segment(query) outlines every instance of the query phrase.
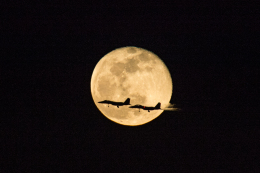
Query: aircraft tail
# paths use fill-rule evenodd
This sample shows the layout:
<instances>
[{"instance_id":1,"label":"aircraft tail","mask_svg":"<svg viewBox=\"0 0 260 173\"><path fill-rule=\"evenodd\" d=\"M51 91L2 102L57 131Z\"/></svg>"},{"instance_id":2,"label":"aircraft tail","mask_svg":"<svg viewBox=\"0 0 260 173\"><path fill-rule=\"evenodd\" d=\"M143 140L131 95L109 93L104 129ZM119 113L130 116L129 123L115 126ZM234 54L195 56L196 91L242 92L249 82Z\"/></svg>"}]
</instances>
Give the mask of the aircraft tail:
<instances>
[{"instance_id":1,"label":"aircraft tail","mask_svg":"<svg viewBox=\"0 0 260 173\"><path fill-rule=\"evenodd\" d=\"M130 105L130 98L127 98L125 102L123 103L126 105Z\"/></svg>"},{"instance_id":2,"label":"aircraft tail","mask_svg":"<svg viewBox=\"0 0 260 173\"><path fill-rule=\"evenodd\" d=\"M161 105L160 101L155 107L156 109L160 109Z\"/></svg>"}]
</instances>

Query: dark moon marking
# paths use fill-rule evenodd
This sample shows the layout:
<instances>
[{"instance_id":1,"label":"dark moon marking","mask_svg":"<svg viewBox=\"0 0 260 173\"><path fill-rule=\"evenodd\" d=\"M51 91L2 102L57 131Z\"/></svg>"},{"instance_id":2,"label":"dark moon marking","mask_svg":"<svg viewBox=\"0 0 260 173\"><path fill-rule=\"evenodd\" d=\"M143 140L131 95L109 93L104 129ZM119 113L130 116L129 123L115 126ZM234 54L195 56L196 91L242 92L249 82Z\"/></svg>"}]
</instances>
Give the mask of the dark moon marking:
<instances>
[{"instance_id":1,"label":"dark moon marking","mask_svg":"<svg viewBox=\"0 0 260 173\"><path fill-rule=\"evenodd\" d=\"M127 80L127 76L123 74L123 75L119 77L119 82L122 83L126 81Z\"/></svg>"},{"instance_id":2,"label":"dark moon marking","mask_svg":"<svg viewBox=\"0 0 260 173\"><path fill-rule=\"evenodd\" d=\"M136 49L132 47L127 49L127 53L134 54L132 53L136 53Z\"/></svg>"},{"instance_id":3,"label":"dark moon marking","mask_svg":"<svg viewBox=\"0 0 260 173\"><path fill-rule=\"evenodd\" d=\"M133 73L140 69L137 64L139 63L139 61L133 58L132 59L128 59L125 65L126 71L126 72Z\"/></svg>"},{"instance_id":4,"label":"dark moon marking","mask_svg":"<svg viewBox=\"0 0 260 173\"><path fill-rule=\"evenodd\" d=\"M142 61L149 62L151 60L146 53L142 53L137 57Z\"/></svg>"},{"instance_id":5,"label":"dark moon marking","mask_svg":"<svg viewBox=\"0 0 260 173\"><path fill-rule=\"evenodd\" d=\"M132 103L136 104L134 103L138 104L142 104L146 103L147 97L145 95L135 94L131 94L130 96L132 100Z\"/></svg>"},{"instance_id":6,"label":"dark moon marking","mask_svg":"<svg viewBox=\"0 0 260 173\"><path fill-rule=\"evenodd\" d=\"M114 93L115 93L113 88L117 87L116 86L116 84L112 84L111 86L110 80L105 76L104 76L100 77L100 78L98 82L98 90L102 98L107 98L107 99L114 95ZM108 91L110 92L107 92Z\"/></svg>"},{"instance_id":7,"label":"dark moon marking","mask_svg":"<svg viewBox=\"0 0 260 173\"><path fill-rule=\"evenodd\" d=\"M145 67L145 70L149 72L150 72L154 69L151 67Z\"/></svg>"},{"instance_id":8,"label":"dark moon marking","mask_svg":"<svg viewBox=\"0 0 260 173\"><path fill-rule=\"evenodd\" d=\"M114 75L119 76L123 71L125 67L125 64L120 62L118 63L113 64L113 65L110 70L110 72Z\"/></svg>"}]
</instances>

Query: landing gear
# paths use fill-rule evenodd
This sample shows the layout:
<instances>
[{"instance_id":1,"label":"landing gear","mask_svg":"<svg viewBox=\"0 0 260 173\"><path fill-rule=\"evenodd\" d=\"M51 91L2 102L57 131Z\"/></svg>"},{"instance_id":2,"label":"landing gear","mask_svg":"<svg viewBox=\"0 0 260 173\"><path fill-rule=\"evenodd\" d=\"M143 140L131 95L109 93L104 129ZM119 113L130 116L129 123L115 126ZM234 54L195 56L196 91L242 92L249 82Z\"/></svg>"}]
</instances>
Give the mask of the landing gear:
<instances>
[{"instance_id":1,"label":"landing gear","mask_svg":"<svg viewBox=\"0 0 260 173\"><path fill-rule=\"evenodd\" d=\"M150 112L149 109L148 112Z\"/></svg>"},{"instance_id":2,"label":"landing gear","mask_svg":"<svg viewBox=\"0 0 260 173\"><path fill-rule=\"evenodd\" d=\"M116 107L119 108L119 106Z\"/></svg>"}]
</instances>

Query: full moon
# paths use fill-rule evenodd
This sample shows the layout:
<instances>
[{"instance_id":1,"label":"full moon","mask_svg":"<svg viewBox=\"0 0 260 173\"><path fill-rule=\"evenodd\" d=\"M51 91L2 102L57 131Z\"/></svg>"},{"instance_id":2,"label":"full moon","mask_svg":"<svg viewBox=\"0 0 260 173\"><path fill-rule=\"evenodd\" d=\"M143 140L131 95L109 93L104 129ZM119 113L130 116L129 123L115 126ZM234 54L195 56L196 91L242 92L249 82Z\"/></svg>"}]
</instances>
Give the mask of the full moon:
<instances>
[{"instance_id":1,"label":"full moon","mask_svg":"<svg viewBox=\"0 0 260 173\"><path fill-rule=\"evenodd\" d=\"M147 50L136 47L122 47L114 50L104 56L97 64L94 69L91 80L91 91L94 102L100 111L109 119L115 122L123 125L134 126L141 125L151 121L160 115L164 110L152 110L149 112L146 110L140 109L129 108L129 106L139 104L145 106L150 106L154 107L159 101L161 103L161 107L165 107L170 101L172 93L172 80L168 69L162 60L155 54ZM101 101L108 100L118 102L123 102L128 98L130 98L130 105L126 105L118 107L112 105L97 103Z\"/></svg>"}]
</instances>

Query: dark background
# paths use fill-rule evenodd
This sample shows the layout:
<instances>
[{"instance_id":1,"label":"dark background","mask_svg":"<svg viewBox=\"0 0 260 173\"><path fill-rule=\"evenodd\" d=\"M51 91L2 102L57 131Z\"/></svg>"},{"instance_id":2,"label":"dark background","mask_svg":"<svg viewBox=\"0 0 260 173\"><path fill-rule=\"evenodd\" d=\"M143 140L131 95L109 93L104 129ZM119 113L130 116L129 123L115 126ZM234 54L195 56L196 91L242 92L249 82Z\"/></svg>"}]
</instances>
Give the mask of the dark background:
<instances>
[{"instance_id":1,"label":"dark background","mask_svg":"<svg viewBox=\"0 0 260 173\"><path fill-rule=\"evenodd\" d=\"M258 172L259 166L259 111L258 87L259 73L259 9L253 1L204 1L194 2L184 1L130 2L66 1L37 1L30 3L23 1L4 2L1 18L1 88L2 92L1 101L2 105L1 124L1 172L168 172ZM117 48L126 46L135 46L144 48L157 54L165 63L169 69L173 82L173 92L171 102L182 108L182 112L165 112L153 121L141 126L133 127L118 125L102 115L93 102L90 89L91 76L97 62L107 53Z\"/></svg>"}]
</instances>

